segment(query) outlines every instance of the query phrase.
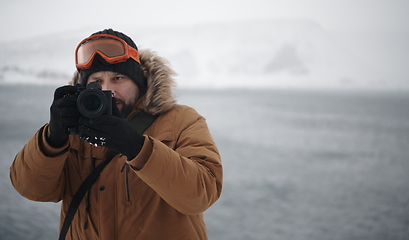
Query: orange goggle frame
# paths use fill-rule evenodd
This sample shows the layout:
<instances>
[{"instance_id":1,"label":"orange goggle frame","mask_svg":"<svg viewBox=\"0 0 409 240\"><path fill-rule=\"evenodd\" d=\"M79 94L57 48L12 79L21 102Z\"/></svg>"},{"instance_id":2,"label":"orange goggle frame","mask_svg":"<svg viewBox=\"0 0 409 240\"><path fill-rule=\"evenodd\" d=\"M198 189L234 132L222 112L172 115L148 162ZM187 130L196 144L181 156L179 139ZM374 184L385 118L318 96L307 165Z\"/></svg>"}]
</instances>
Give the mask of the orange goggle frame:
<instances>
[{"instance_id":1,"label":"orange goggle frame","mask_svg":"<svg viewBox=\"0 0 409 240\"><path fill-rule=\"evenodd\" d=\"M78 45L76 49L75 56L76 67L78 70L85 69L89 69L91 66L97 52L104 60L110 64L116 64L114 63L124 62L130 58L134 59L136 62L140 63L138 51L134 48L128 45L125 41L118 37L108 34L97 34L85 39Z\"/></svg>"}]
</instances>

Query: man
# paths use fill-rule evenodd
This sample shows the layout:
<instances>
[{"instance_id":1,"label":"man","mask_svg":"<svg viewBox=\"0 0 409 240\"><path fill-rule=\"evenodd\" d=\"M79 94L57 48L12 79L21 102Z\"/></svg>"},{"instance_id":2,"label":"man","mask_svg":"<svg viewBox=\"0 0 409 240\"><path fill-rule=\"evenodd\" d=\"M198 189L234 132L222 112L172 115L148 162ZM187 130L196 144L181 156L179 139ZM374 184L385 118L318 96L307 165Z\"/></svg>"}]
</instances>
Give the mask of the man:
<instances>
[{"instance_id":1,"label":"man","mask_svg":"<svg viewBox=\"0 0 409 240\"><path fill-rule=\"evenodd\" d=\"M176 104L173 93L173 73L166 61L149 50L139 51L132 39L122 33L109 29L99 32L95 33L80 43L76 51L76 66L78 71L74 76L72 83L84 86L93 82L99 83L103 90L111 90L113 95L112 114L105 114L94 119L89 119L80 114L77 107L78 86L64 86L56 89L50 111L50 121L41 128L16 156L10 170L12 184L21 195L31 200L57 202L62 200L61 225L66 215L69 205L82 182L106 157L108 151L119 152L103 170L79 206L65 239L162 239L207 239L206 229L203 219L203 213L220 197L222 185L222 169L220 157L204 118L191 108ZM141 110L159 117L141 135L131 121Z\"/></svg>"}]
</instances>

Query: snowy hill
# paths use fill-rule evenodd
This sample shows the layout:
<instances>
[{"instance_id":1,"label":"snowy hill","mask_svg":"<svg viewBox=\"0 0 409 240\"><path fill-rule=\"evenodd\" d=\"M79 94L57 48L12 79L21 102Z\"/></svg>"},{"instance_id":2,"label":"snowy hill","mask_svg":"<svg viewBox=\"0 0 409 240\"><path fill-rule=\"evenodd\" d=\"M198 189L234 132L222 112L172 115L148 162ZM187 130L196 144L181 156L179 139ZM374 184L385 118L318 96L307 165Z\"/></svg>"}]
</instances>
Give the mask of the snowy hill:
<instances>
[{"instance_id":1,"label":"snowy hill","mask_svg":"<svg viewBox=\"0 0 409 240\"><path fill-rule=\"evenodd\" d=\"M168 59L178 75L176 79L179 87L184 88L206 87L210 88L241 87L261 88L266 87L293 87L308 88L347 87L372 87L409 88L408 84L394 76L388 76L387 72L377 67L377 60L368 61L364 54L357 49L352 47L323 29L316 22L297 20L273 20L269 21L242 22L204 25L188 27L144 28L136 26L127 30L117 29L129 35L136 43L140 49L149 48ZM73 56L76 45L84 38L99 29L81 29L76 31L50 35L39 38L3 43L0 47L0 83L17 83L64 84L68 82L75 70Z\"/></svg>"}]
</instances>

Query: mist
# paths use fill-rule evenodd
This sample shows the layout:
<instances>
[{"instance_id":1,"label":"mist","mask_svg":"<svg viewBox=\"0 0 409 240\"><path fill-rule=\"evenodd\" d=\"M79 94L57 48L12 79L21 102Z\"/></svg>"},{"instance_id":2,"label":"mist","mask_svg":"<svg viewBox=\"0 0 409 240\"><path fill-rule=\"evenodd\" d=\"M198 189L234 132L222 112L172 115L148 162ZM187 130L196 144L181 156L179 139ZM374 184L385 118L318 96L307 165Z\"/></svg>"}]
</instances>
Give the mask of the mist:
<instances>
[{"instance_id":1,"label":"mist","mask_svg":"<svg viewBox=\"0 0 409 240\"><path fill-rule=\"evenodd\" d=\"M133 39L140 49L149 48L168 60L177 74L176 79L179 88L303 88L326 89L331 88L366 89L409 89L407 78L409 70L406 66L409 59L409 37L408 18L404 10L408 3L401 1L344 1L337 3L316 0L307 2L292 0L285 3L278 1L240 1L233 3L226 1L213 1L193 3L182 1L168 3L164 1L151 1L137 4L130 1L121 1L114 5L106 1L79 3L75 1L60 3L52 1L2 1L0 11L0 23L4 32L0 37L0 83L13 84L24 83L61 85L67 83L75 70L73 57L75 48L80 41L94 32L109 28L124 32ZM123 14L121 6L127 6L132 12Z\"/></svg>"}]
</instances>

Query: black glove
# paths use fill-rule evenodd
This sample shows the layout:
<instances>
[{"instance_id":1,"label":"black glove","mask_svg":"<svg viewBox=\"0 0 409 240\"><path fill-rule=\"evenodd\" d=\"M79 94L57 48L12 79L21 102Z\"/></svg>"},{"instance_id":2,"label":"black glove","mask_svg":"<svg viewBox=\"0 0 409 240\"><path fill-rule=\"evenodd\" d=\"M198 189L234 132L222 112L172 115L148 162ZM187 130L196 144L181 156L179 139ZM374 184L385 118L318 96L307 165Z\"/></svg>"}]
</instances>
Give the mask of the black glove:
<instances>
[{"instance_id":1,"label":"black glove","mask_svg":"<svg viewBox=\"0 0 409 240\"><path fill-rule=\"evenodd\" d=\"M76 100L77 96L75 95L77 91L77 87L66 85L68 86L63 86L56 89L54 95L54 99L50 109L49 135L48 136L47 141L51 146L56 147L60 147L64 145L68 138L68 127L77 126L79 120L80 114L77 108Z\"/></svg>"},{"instance_id":2,"label":"black glove","mask_svg":"<svg viewBox=\"0 0 409 240\"><path fill-rule=\"evenodd\" d=\"M117 108L116 104L113 104L113 115L104 115L96 119L89 119L82 117L79 122L82 126L81 131L83 134L79 137L93 145L99 146L103 146L126 156L129 160L135 158L139 154L144 142L144 138L129 121L121 116Z\"/></svg>"}]
</instances>

